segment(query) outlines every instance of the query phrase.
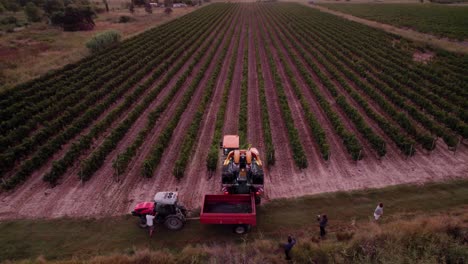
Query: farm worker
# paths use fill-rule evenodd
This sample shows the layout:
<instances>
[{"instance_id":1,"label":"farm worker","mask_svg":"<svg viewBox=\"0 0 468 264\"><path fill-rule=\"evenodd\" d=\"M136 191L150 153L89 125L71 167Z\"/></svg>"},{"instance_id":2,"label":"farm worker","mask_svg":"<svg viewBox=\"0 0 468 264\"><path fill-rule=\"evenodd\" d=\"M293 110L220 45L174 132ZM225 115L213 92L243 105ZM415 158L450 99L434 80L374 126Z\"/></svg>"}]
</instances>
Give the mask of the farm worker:
<instances>
[{"instance_id":1,"label":"farm worker","mask_svg":"<svg viewBox=\"0 0 468 264\"><path fill-rule=\"evenodd\" d=\"M318 215L317 218L318 222L319 220L320 233L320 237L323 239L326 234L326 230L325 229L327 225L328 221L327 215L325 214L323 215Z\"/></svg>"},{"instance_id":2,"label":"farm worker","mask_svg":"<svg viewBox=\"0 0 468 264\"><path fill-rule=\"evenodd\" d=\"M374 217L376 222L383 214L383 203L379 203L376 208L374 212Z\"/></svg>"},{"instance_id":3,"label":"farm worker","mask_svg":"<svg viewBox=\"0 0 468 264\"><path fill-rule=\"evenodd\" d=\"M296 239L289 235L288 238L288 244L287 242L284 246L286 258L286 260L291 260L290 253L291 250L296 243Z\"/></svg>"},{"instance_id":4,"label":"farm worker","mask_svg":"<svg viewBox=\"0 0 468 264\"><path fill-rule=\"evenodd\" d=\"M151 213L153 214L147 214L146 217L146 223L149 229L149 234L151 238L154 230L154 221L153 221L155 217L155 213Z\"/></svg>"}]
</instances>

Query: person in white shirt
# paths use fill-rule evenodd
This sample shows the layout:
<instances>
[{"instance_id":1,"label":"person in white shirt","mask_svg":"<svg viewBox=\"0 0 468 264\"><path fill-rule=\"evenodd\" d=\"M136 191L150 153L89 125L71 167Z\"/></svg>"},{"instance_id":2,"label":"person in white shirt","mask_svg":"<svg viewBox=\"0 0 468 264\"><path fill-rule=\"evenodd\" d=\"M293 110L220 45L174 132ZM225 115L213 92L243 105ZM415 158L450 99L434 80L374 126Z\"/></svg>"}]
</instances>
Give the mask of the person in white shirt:
<instances>
[{"instance_id":1,"label":"person in white shirt","mask_svg":"<svg viewBox=\"0 0 468 264\"><path fill-rule=\"evenodd\" d=\"M374 212L374 217L376 222L383 214L383 203L379 203L376 208Z\"/></svg>"},{"instance_id":2,"label":"person in white shirt","mask_svg":"<svg viewBox=\"0 0 468 264\"><path fill-rule=\"evenodd\" d=\"M151 238L154 230L154 223L155 213L151 214L147 214L146 217L146 223L149 229L149 234Z\"/></svg>"}]
</instances>

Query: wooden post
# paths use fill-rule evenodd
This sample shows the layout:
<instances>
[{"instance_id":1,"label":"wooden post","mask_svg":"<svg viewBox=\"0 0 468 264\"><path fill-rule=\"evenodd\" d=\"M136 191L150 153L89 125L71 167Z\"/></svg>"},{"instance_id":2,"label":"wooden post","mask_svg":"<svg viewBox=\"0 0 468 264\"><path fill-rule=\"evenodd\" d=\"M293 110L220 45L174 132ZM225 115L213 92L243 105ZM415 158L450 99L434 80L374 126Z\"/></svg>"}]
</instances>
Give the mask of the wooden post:
<instances>
[{"instance_id":1,"label":"wooden post","mask_svg":"<svg viewBox=\"0 0 468 264\"><path fill-rule=\"evenodd\" d=\"M431 147L431 153L434 148L435 143L437 139L437 137L434 137Z\"/></svg>"},{"instance_id":2,"label":"wooden post","mask_svg":"<svg viewBox=\"0 0 468 264\"><path fill-rule=\"evenodd\" d=\"M84 185L83 176L82 163L81 165L82 161L80 159L80 182L82 187Z\"/></svg>"},{"instance_id":3,"label":"wooden post","mask_svg":"<svg viewBox=\"0 0 468 264\"><path fill-rule=\"evenodd\" d=\"M360 160L362 152L362 149L361 149L358 154L358 156L356 160L356 165L359 160Z\"/></svg>"},{"instance_id":4,"label":"wooden post","mask_svg":"<svg viewBox=\"0 0 468 264\"><path fill-rule=\"evenodd\" d=\"M455 147L454 151L454 155L455 155L459 145L461 144L462 138L460 135L458 142Z\"/></svg>"}]
</instances>

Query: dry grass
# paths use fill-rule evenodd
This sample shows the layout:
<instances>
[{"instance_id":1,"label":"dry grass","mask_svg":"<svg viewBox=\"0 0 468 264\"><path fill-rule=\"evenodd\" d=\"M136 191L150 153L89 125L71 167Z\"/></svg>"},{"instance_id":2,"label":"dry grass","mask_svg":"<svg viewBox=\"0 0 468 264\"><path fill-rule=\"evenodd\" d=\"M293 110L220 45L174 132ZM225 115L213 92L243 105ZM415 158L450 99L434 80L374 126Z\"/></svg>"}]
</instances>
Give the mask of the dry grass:
<instances>
[{"instance_id":1,"label":"dry grass","mask_svg":"<svg viewBox=\"0 0 468 264\"><path fill-rule=\"evenodd\" d=\"M405 219L409 216L403 215L395 216L396 220L387 223L363 222L358 226L348 227L354 231L348 232L344 240L338 239L339 233L331 233L327 239L322 242L309 234L303 234L297 238L298 242L292 252L293 258L293 263L465 263L468 257L468 208L461 208L448 214L422 215L412 219ZM245 240L239 243L188 245L179 252L171 252L164 249L151 250L147 249L130 250L124 254L116 254L105 256L99 256L86 260L82 260L77 258L66 261L52 262L69 264L88 263L98 264L155 263L200 263L223 264L258 263L284 263L284 255L279 243L270 239L260 238L249 242ZM48 263L42 255L32 263ZM348 234L353 234L352 239Z\"/></svg>"},{"instance_id":2,"label":"dry grass","mask_svg":"<svg viewBox=\"0 0 468 264\"><path fill-rule=\"evenodd\" d=\"M40 23L34 24L20 31L6 34L0 37L0 85L1 89L6 89L15 85L37 77L51 70L62 67L67 64L75 62L81 59L89 54L85 46L86 42L97 33L111 29L119 31L125 39L158 25L191 12L197 9L197 7L189 7L185 8L176 8L171 15L164 14L162 9L154 9L153 14L147 14L143 9L137 8L133 16L129 11L124 9L102 14L96 19L96 26L93 31L73 32L64 32L59 28L53 27ZM118 23L118 18L123 15L131 16L136 20L128 23Z\"/></svg>"}]
</instances>

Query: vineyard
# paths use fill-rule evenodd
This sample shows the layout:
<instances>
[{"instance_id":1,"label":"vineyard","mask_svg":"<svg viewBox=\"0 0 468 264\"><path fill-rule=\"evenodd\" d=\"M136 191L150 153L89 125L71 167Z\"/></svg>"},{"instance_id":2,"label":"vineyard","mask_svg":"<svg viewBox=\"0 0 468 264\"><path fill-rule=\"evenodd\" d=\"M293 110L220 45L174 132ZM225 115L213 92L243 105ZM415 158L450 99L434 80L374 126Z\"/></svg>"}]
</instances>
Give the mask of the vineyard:
<instances>
[{"instance_id":1,"label":"vineyard","mask_svg":"<svg viewBox=\"0 0 468 264\"><path fill-rule=\"evenodd\" d=\"M415 29L420 32L429 33L441 37L448 37L448 38L462 41L468 38L468 6L456 6L432 4L414 4L404 3L402 4L361 4L357 5L353 4L323 4L323 6L334 10L354 15L355 16L393 25Z\"/></svg>"},{"instance_id":2,"label":"vineyard","mask_svg":"<svg viewBox=\"0 0 468 264\"><path fill-rule=\"evenodd\" d=\"M290 197L317 193L468 176L468 152L466 140L468 133L468 57L439 51L433 63L423 64L412 60L416 46L395 36L297 4L211 4L185 16L124 41L118 46L0 94L0 218L117 215L127 213L136 201L146 200L157 191L177 189L184 194L181 200L190 207L197 207L203 194L219 192L221 159L219 143L224 134L239 134L242 146L258 147L266 165L266 198Z\"/></svg>"}]
</instances>

